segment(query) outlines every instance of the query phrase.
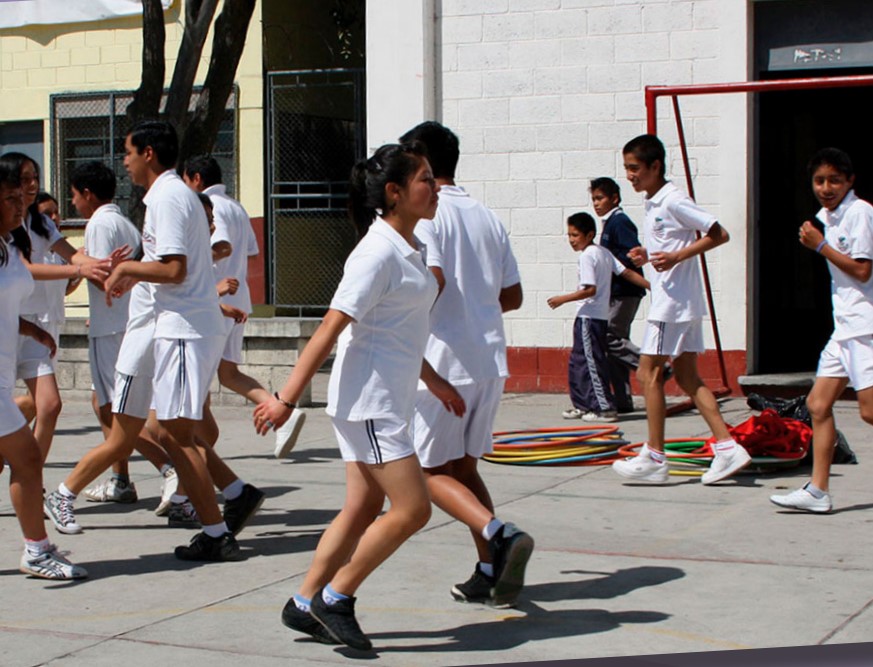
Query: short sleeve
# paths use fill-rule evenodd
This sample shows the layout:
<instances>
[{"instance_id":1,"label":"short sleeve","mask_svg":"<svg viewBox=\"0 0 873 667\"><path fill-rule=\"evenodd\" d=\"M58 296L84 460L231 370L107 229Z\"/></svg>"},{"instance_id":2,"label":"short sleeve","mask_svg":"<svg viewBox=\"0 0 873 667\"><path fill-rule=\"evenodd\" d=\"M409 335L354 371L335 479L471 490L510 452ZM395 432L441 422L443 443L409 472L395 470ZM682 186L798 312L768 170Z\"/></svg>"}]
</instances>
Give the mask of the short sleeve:
<instances>
[{"instance_id":1,"label":"short sleeve","mask_svg":"<svg viewBox=\"0 0 873 667\"><path fill-rule=\"evenodd\" d=\"M873 259L873 208L864 207L860 208L852 226L852 237L850 242L849 255L854 259Z\"/></svg>"},{"instance_id":2,"label":"short sleeve","mask_svg":"<svg viewBox=\"0 0 873 667\"><path fill-rule=\"evenodd\" d=\"M109 257L114 250L121 245L111 232L112 232L111 226L102 219L93 220L86 226L85 233L85 249L88 256L98 259L103 259Z\"/></svg>"},{"instance_id":3,"label":"short sleeve","mask_svg":"<svg viewBox=\"0 0 873 667\"><path fill-rule=\"evenodd\" d=\"M612 261L612 270L613 274L617 275L621 275L628 267L627 267L613 255L610 252L610 257Z\"/></svg>"},{"instance_id":4,"label":"short sleeve","mask_svg":"<svg viewBox=\"0 0 873 667\"><path fill-rule=\"evenodd\" d=\"M179 197L164 198L150 205L155 228L155 253L159 258L174 255L189 255L189 250L187 242L186 223L208 225L205 212L198 202L199 212L190 210L183 198Z\"/></svg>"},{"instance_id":5,"label":"short sleeve","mask_svg":"<svg viewBox=\"0 0 873 667\"><path fill-rule=\"evenodd\" d=\"M343 276L330 304L330 308L344 313L358 322L390 291L393 279L393 272L376 253L365 251L351 254L345 265Z\"/></svg>"},{"instance_id":6,"label":"short sleeve","mask_svg":"<svg viewBox=\"0 0 873 667\"><path fill-rule=\"evenodd\" d=\"M210 238L210 245L213 246L221 242L232 243L229 228L232 223L228 218L229 211L223 207L213 206L213 217L214 231Z\"/></svg>"},{"instance_id":7,"label":"short sleeve","mask_svg":"<svg viewBox=\"0 0 873 667\"><path fill-rule=\"evenodd\" d=\"M578 265L579 288L586 286L597 285L595 264L593 254L584 251L580 253Z\"/></svg>"},{"instance_id":8,"label":"short sleeve","mask_svg":"<svg viewBox=\"0 0 873 667\"><path fill-rule=\"evenodd\" d=\"M49 235L47 246L50 248L59 241L65 238L61 233L53 220L42 214L43 224L48 231Z\"/></svg>"},{"instance_id":9,"label":"short sleeve","mask_svg":"<svg viewBox=\"0 0 873 667\"><path fill-rule=\"evenodd\" d=\"M415 236L426 249L425 257L427 267L444 268L444 260L440 245L440 238L435 221L427 219L421 219L415 228Z\"/></svg>"},{"instance_id":10,"label":"short sleeve","mask_svg":"<svg viewBox=\"0 0 873 667\"><path fill-rule=\"evenodd\" d=\"M706 234L717 221L716 217L699 206L689 197L683 197L674 201L669 203L667 207L669 211L677 222L684 227Z\"/></svg>"}]
</instances>

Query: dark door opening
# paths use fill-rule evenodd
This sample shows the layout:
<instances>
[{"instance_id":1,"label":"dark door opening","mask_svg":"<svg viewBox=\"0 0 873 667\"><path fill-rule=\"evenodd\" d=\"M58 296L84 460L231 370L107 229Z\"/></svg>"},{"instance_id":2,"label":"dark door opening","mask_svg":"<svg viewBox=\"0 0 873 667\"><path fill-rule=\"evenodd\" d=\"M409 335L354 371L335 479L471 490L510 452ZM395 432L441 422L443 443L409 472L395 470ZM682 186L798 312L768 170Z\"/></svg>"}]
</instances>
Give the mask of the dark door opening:
<instances>
[{"instance_id":1,"label":"dark door opening","mask_svg":"<svg viewBox=\"0 0 873 667\"><path fill-rule=\"evenodd\" d=\"M873 132L869 120L873 107L873 87L769 92L757 96L758 122L758 144L757 223L755 229L757 288L755 335L757 343L756 373L814 371L820 351L833 330L829 275L825 260L798 243L798 228L804 220L813 219L820 208L812 193L806 163L819 148L831 146L845 150L852 158L856 173L855 190L859 197L869 200L873 197ZM790 76L838 76L870 73L869 69L792 72ZM784 71L760 78L785 78Z\"/></svg>"}]
</instances>

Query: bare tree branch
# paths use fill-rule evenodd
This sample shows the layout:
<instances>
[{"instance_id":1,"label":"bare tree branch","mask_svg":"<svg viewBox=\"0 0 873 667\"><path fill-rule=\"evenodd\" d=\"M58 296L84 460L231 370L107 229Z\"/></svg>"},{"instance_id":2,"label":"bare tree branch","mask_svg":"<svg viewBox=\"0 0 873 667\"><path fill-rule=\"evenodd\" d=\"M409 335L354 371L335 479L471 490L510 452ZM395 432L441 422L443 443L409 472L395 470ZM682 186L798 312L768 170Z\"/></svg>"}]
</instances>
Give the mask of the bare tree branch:
<instances>
[{"instance_id":1,"label":"bare tree branch","mask_svg":"<svg viewBox=\"0 0 873 667\"><path fill-rule=\"evenodd\" d=\"M164 114L166 119L175 126L180 135L184 134L188 120L188 108L193 86L204 45L217 8L218 0L188 0L186 4L184 32L168 93Z\"/></svg>"}]
</instances>

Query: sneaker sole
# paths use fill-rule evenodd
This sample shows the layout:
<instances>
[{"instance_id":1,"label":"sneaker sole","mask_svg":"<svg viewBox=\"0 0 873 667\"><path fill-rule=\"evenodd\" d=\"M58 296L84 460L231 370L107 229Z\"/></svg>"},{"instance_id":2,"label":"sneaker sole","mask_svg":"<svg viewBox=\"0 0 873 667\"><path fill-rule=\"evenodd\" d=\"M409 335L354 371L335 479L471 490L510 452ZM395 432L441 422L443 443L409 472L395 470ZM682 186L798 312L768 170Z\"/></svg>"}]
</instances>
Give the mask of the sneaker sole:
<instances>
[{"instance_id":1,"label":"sneaker sole","mask_svg":"<svg viewBox=\"0 0 873 667\"><path fill-rule=\"evenodd\" d=\"M114 499L94 497L83 494L87 502L104 503L134 504L138 501L138 497Z\"/></svg>"},{"instance_id":2,"label":"sneaker sole","mask_svg":"<svg viewBox=\"0 0 873 667\"><path fill-rule=\"evenodd\" d=\"M624 479L635 482L658 485L664 485L669 483L669 473L665 476L658 475L656 476L651 475L639 476L629 475L613 467L614 472Z\"/></svg>"},{"instance_id":3,"label":"sneaker sole","mask_svg":"<svg viewBox=\"0 0 873 667\"><path fill-rule=\"evenodd\" d=\"M514 606L523 587L526 567L534 547L534 539L525 533L513 541L506 558L506 563L492 590L492 602L494 607L503 608Z\"/></svg>"},{"instance_id":4,"label":"sneaker sole","mask_svg":"<svg viewBox=\"0 0 873 667\"><path fill-rule=\"evenodd\" d=\"M729 468L721 473L717 478L704 481L701 478L701 483L704 485L710 485L722 481L739 472L751 464L752 460L750 455L743 463L732 468Z\"/></svg>"},{"instance_id":5,"label":"sneaker sole","mask_svg":"<svg viewBox=\"0 0 873 667\"><path fill-rule=\"evenodd\" d=\"M29 570L21 566L18 571L28 576L53 581L69 581L85 579L88 577L87 573L77 576L68 576L56 577Z\"/></svg>"},{"instance_id":6,"label":"sneaker sole","mask_svg":"<svg viewBox=\"0 0 873 667\"><path fill-rule=\"evenodd\" d=\"M306 420L306 413L300 411L300 415L289 436L282 443L278 443L274 451L274 457L278 459L284 458L292 451L296 444L301 430Z\"/></svg>"},{"instance_id":7,"label":"sneaker sole","mask_svg":"<svg viewBox=\"0 0 873 667\"><path fill-rule=\"evenodd\" d=\"M455 586L453 586L450 592L455 601L463 603L492 605L492 601L490 597L476 598L467 596Z\"/></svg>"},{"instance_id":8,"label":"sneaker sole","mask_svg":"<svg viewBox=\"0 0 873 667\"><path fill-rule=\"evenodd\" d=\"M791 504L783 503L778 502L772 498L770 498L770 502L778 507L817 514L826 514L832 512L832 507L824 508L815 508L803 507Z\"/></svg>"}]
</instances>

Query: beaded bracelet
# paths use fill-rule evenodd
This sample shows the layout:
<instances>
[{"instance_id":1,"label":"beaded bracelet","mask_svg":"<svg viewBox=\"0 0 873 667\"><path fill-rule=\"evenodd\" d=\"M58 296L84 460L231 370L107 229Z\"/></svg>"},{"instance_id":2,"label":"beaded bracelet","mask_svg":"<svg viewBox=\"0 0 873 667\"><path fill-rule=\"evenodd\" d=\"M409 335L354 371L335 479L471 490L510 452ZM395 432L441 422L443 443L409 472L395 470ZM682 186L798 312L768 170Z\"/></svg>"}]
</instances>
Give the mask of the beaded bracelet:
<instances>
[{"instance_id":1,"label":"beaded bracelet","mask_svg":"<svg viewBox=\"0 0 873 667\"><path fill-rule=\"evenodd\" d=\"M281 403L288 409L293 411L297 407L294 403L287 401L281 398L278 392L274 392L274 398Z\"/></svg>"}]
</instances>

